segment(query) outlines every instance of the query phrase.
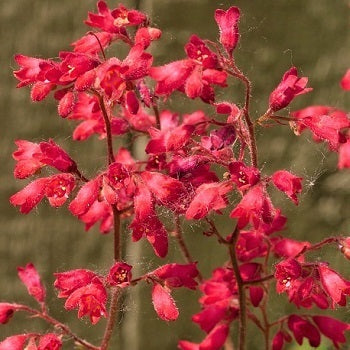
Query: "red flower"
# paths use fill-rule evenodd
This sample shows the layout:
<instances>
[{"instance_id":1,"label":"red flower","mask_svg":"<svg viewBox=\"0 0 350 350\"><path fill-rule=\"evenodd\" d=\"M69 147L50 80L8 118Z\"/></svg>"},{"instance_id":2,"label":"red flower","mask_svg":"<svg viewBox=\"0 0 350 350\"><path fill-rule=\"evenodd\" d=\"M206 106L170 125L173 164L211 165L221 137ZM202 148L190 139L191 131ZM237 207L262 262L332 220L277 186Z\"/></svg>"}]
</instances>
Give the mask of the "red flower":
<instances>
[{"instance_id":1,"label":"red flower","mask_svg":"<svg viewBox=\"0 0 350 350\"><path fill-rule=\"evenodd\" d=\"M94 55L100 52L101 50L100 43L103 49L107 48L111 42L113 37L113 35L107 32L97 32L93 35L89 33L85 35L71 44L74 48L74 51L77 52ZM97 36L98 40L96 39L95 35Z\"/></svg>"},{"instance_id":2,"label":"red flower","mask_svg":"<svg viewBox=\"0 0 350 350\"><path fill-rule=\"evenodd\" d=\"M288 259L283 261L276 265L275 270L275 277L277 281L276 288L278 293L294 288L294 282L302 275L302 270L301 266L297 260L293 259Z\"/></svg>"},{"instance_id":3,"label":"red flower","mask_svg":"<svg viewBox=\"0 0 350 350\"><path fill-rule=\"evenodd\" d=\"M238 228L244 228L249 223L253 224L255 229L259 229L267 234L283 229L286 219L285 217L280 214L280 210L274 208L270 199L266 192L265 188L261 184L257 184L246 193L239 204L234 208L230 215L231 218L238 218Z\"/></svg>"},{"instance_id":4,"label":"red flower","mask_svg":"<svg viewBox=\"0 0 350 350\"><path fill-rule=\"evenodd\" d=\"M111 268L107 277L107 280L110 286L117 286L122 288L128 286L131 280L132 276L131 272L132 266L122 262L116 262Z\"/></svg>"},{"instance_id":5,"label":"red flower","mask_svg":"<svg viewBox=\"0 0 350 350\"><path fill-rule=\"evenodd\" d=\"M15 143L17 145L18 149L12 154L13 158L17 161L14 171L14 176L19 179L23 179L32 175L36 173L40 169L45 165L35 156L41 154L40 146L38 144L34 143L24 140L16 140Z\"/></svg>"},{"instance_id":6,"label":"red flower","mask_svg":"<svg viewBox=\"0 0 350 350\"><path fill-rule=\"evenodd\" d=\"M47 181L47 178L40 178L30 183L24 188L20 191L10 197L10 203L16 206L20 206L21 213L26 214L30 212L45 196L45 189Z\"/></svg>"},{"instance_id":7,"label":"red flower","mask_svg":"<svg viewBox=\"0 0 350 350\"><path fill-rule=\"evenodd\" d=\"M47 142L41 142L39 145L41 153L37 157L42 163L53 167L62 172L74 172L77 168L76 164L63 149L56 144L52 139Z\"/></svg>"},{"instance_id":8,"label":"red flower","mask_svg":"<svg viewBox=\"0 0 350 350\"><path fill-rule=\"evenodd\" d=\"M346 280L336 272L323 264L318 267L318 271L320 276L320 280L323 288L326 293L333 301L333 302L338 304L342 306L346 306L346 295L350 295L350 281Z\"/></svg>"},{"instance_id":9,"label":"red flower","mask_svg":"<svg viewBox=\"0 0 350 350\"><path fill-rule=\"evenodd\" d=\"M274 184L277 188L283 192L297 205L298 205L298 201L297 194L301 193L302 189L302 178L294 175L289 172L284 170L279 170L281 171L276 171L272 176L272 180Z\"/></svg>"},{"instance_id":10,"label":"red flower","mask_svg":"<svg viewBox=\"0 0 350 350\"><path fill-rule=\"evenodd\" d=\"M328 142L330 149L334 151L338 149L341 144L346 143L347 139L345 135L341 131L346 128L350 128L350 121L345 112L328 106L311 106L292 113L292 116L297 119L294 123L296 127L295 130L298 135L307 128L312 132L314 140L318 142L320 141L324 141Z\"/></svg>"},{"instance_id":11,"label":"red flower","mask_svg":"<svg viewBox=\"0 0 350 350\"><path fill-rule=\"evenodd\" d=\"M292 339L288 332L282 331L278 331L274 337L272 341L272 350L282 350L285 342L291 342Z\"/></svg>"},{"instance_id":12,"label":"red flower","mask_svg":"<svg viewBox=\"0 0 350 350\"><path fill-rule=\"evenodd\" d=\"M192 35L189 42L185 47L186 52L189 58L184 60L176 61L160 67L153 67L150 71L150 76L157 81L156 94L165 95L170 95L173 91L178 90L183 91L189 97L193 99L200 96L204 102L211 103L214 99L214 92L211 85L213 84L225 87L227 75L225 72L217 70L218 61L217 57L205 44L198 36Z\"/></svg>"},{"instance_id":13,"label":"red flower","mask_svg":"<svg viewBox=\"0 0 350 350\"><path fill-rule=\"evenodd\" d=\"M163 287L157 283L153 285L152 294L152 300L154 308L160 318L166 321L173 321L177 319L179 315L179 313L175 303L172 297L171 297L169 289L167 287Z\"/></svg>"},{"instance_id":14,"label":"red flower","mask_svg":"<svg viewBox=\"0 0 350 350\"><path fill-rule=\"evenodd\" d=\"M240 12L239 8L232 6L227 11L220 9L216 9L214 18L219 27L220 33L220 42L224 47L229 55L231 55L237 44L239 39L239 33L238 24L240 17Z\"/></svg>"},{"instance_id":15,"label":"red flower","mask_svg":"<svg viewBox=\"0 0 350 350\"><path fill-rule=\"evenodd\" d=\"M148 274L153 275L160 279L164 281L165 286L173 288L186 287L190 289L194 289L197 287L197 283L195 279L198 275L198 271L195 263L187 264L182 265L182 264L173 263L171 264L167 264L160 267Z\"/></svg>"},{"instance_id":16,"label":"red flower","mask_svg":"<svg viewBox=\"0 0 350 350\"><path fill-rule=\"evenodd\" d=\"M135 45L141 44L144 49L148 48L152 41L157 40L161 37L162 32L159 29L150 27L142 27L137 30L137 31L135 35Z\"/></svg>"},{"instance_id":17,"label":"red flower","mask_svg":"<svg viewBox=\"0 0 350 350\"><path fill-rule=\"evenodd\" d=\"M288 106L295 97L295 96L306 93L312 90L312 88L305 88L309 79L305 77L299 78L298 75L297 68L292 67L285 73L280 83L274 91L270 94L269 101L269 108L275 112Z\"/></svg>"},{"instance_id":18,"label":"red flower","mask_svg":"<svg viewBox=\"0 0 350 350\"><path fill-rule=\"evenodd\" d=\"M91 323L95 324L99 321L102 316L106 317L106 309L107 293L102 283L99 278L94 278L90 283L75 290L69 295L65 303L65 307L68 311L77 308L78 308L78 318L81 318L86 315L89 315Z\"/></svg>"},{"instance_id":19,"label":"red flower","mask_svg":"<svg viewBox=\"0 0 350 350\"><path fill-rule=\"evenodd\" d=\"M31 334L23 334L19 335L15 335L8 337L0 343L0 350L23 350L24 348L25 343L30 335Z\"/></svg>"},{"instance_id":20,"label":"red flower","mask_svg":"<svg viewBox=\"0 0 350 350\"><path fill-rule=\"evenodd\" d=\"M62 341L60 339L56 334L52 333L48 333L40 337L40 338L37 350L57 350L61 349L62 345Z\"/></svg>"},{"instance_id":21,"label":"red flower","mask_svg":"<svg viewBox=\"0 0 350 350\"><path fill-rule=\"evenodd\" d=\"M19 277L26 287L28 291L28 293L36 299L39 303L43 303L45 299L46 293L45 289L41 282L40 277L36 269L32 263L28 263L25 267L19 267L17 268Z\"/></svg>"},{"instance_id":22,"label":"red flower","mask_svg":"<svg viewBox=\"0 0 350 350\"><path fill-rule=\"evenodd\" d=\"M314 322L315 322L321 333L333 341L333 343L336 349L339 349L339 343L345 343L346 339L344 333L346 331L350 329L349 324L340 321L331 317L327 316L313 316L312 318Z\"/></svg>"},{"instance_id":23,"label":"red flower","mask_svg":"<svg viewBox=\"0 0 350 350\"><path fill-rule=\"evenodd\" d=\"M1 303L0 301L0 323L2 324L6 324L10 319L13 315L15 311L16 311L19 309L19 305L15 304L7 303Z\"/></svg>"},{"instance_id":24,"label":"red flower","mask_svg":"<svg viewBox=\"0 0 350 350\"><path fill-rule=\"evenodd\" d=\"M49 201L50 205L54 207L59 207L63 205L66 201L68 199L69 195L75 186L75 178L70 174L57 174L59 175L54 175L48 178L47 177L47 182L45 186L45 195Z\"/></svg>"},{"instance_id":25,"label":"red flower","mask_svg":"<svg viewBox=\"0 0 350 350\"><path fill-rule=\"evenodd\" d=\"M238 259L243 262L249 261L257 257L261 257L266 255L267 250L267 246L264 241L264 237L262 233L254 231L250 232L251 231L241 231L237 242L236 249Z\"/></svg>"},{"instance_id":26,"label":"red flower","mask_svg":"<svg viewBox=\"0 0 350 350\"><path fill-rule=\"evenodd\" d=\"M316 327L314 326L308 321L303 318L296 315L291 315L288 319L288 327L293 333L296 340L299 345L302 345L304 337L308 338L310 346L314 347L318 347L320 343L320 334Z\"/></svg>"},{"instance_id":27,"label":"red flower","mask_svg":"<svg viewBox=\"0 0 350 350\"><path fill-rule=\"evenodd\" d=\"M348 138L346 143L341 144L339 148L339 154L338 167L339 169L350 168L350 138Z\"/></svg>"},{"instance_id":28,"label":"red flower","mask_svg":"<svg viewBox=\"0 0 350 350\"><path fill-rule=\"evenodd\" d=\"M243 191L253 186L259 182L260 178L260 173L258 169L254 167L251 167L247 166L242 162L233 162L229 164L229 170L231 175L231 179L236 185L239 190Z\"/></svg>"},{"instance_id":29,"label":"red flower","mask_svg":"<svg viewBox=\"0 0 350 350\"><path fill-rule=\"evenodd\" d=\"M73 215L78 216L85 214L87 212L98 197L101 184L101 177L99 176L94 179L86 183L82 186L74 200L69 204L69 209Z\"/></svg>"},{"instance_id":30,"label":"red flower","mask_svg":"<svg viewBox=\"0 0 350 350\"><path fill-rule=\"evenodd\" d=\"M224 344L227 338L229 331L229 326L225 324L219 324L210 332L200 344L196 344L191 342L185 341L180 341L178 347L182 350L220 350Z\"/></svg>"},{"instance_id":31,"label":"red flower","mask_svg":"<svg viewBox=\"0 0 350 350\"><path fill-rule=\"evenodd\" d=\"M350 69L348 69L345 74L341 80L340 84L342 88L342 89L346 90L350 90Z\"/></svg>"},{"instance_id":32,"label":"red flower","mask_svg":"<svg viewBox=\"0 0 350 350\"><path fill-rule=\"evenodd\" d=\"M281 239L275 240L272 249L277 256L285 258L293 258L300 253L303 249L311 246L310 242L302 241L302 242L287 238L283 238ZM301 257L297 258L300 262Z\"/></svg>"},{"instance_id":33,"label":"red flower","mask_svg":"<svg viewBox=\"0 0 350 350\"><path fill-rule=\"evenodd\" d=\"M124 27L127 26L136 26L141 24L146 21L146 16L142 13L138 11L134 10L129 10L121 4L117 9L110 10L107 5L104 1L99 1L97 4L98 10L98 14L90 13L88 15L88 20L85 21L86 24L90 26L99 28L107 32L118 34L119 33L126 34Z\"/></svg>"},{"instance_id":34,"label":"red flower","mask_svg":"<svg viewBox=\"0 0 350 350\"><path fill-rule=\"evenodd\" d=\"M199 219L203 218L212 210L218 211L221 209L225 209L228 203L225 196L232 188L231 184L227 182L221 183L206 183L201 185L196 189L196 193L186 212L186 219Z\"/></svg>"}]
</instances>

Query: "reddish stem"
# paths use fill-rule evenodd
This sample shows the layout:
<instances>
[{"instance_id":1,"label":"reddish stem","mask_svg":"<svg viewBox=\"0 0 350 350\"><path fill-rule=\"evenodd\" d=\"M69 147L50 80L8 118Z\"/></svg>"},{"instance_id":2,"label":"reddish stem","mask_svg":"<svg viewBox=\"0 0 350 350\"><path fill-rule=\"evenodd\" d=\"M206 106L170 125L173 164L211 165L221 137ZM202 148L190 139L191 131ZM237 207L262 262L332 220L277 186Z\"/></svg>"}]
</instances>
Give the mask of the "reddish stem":
<instances>
[{"instance_id":1,"label":"reddish stem","mask_svg":"<svg viewBox=\"0 0 350 350\"><path fill-rule=\"evenodd\" d=\"M25 311L34 315L46 321L50 324L57 328L61 329L63 333L67 335L72 337L75 341L83 346L88 349L95 350L99 350L100 348L91 344L78 336L72 332L68 326L64 324L50 316L46 313L41 312L38 310L28 307L24 305L17 305L16 303L16 310L18 310Z\"/></svg>"},{"instance_id":2,"label":"reddish stem","mask_svg":"<svg viewBox=\"0 0 350 350\"><path fill-rule=\"evenodd\" d=\"M240 309L239 316L239 350L245 350L246 333L247 329L246 320L247 316L246 301L245 287L244 282L241 276L239 268L238 259L236 255L236 246L239 235L239 230L237 226L232 236L231 241L229 247L229 252L231 260L232 266L235 276L238 289L239 299L239 305Z\"/></svg>"},{"instance_id":3,"label":"reddish stem","mask_svg":"<svg viewBox=\"0 0 350 350\"><path fill-rule=\"evenodd\" d=\"M332 243L339 243L340 239L339 237L330 237L320 242L310 246L311 247L304 246L304 248L293 258L295 259L299 257L305 253L322 248L324 245Z\"/></svg>"}]
</instances>

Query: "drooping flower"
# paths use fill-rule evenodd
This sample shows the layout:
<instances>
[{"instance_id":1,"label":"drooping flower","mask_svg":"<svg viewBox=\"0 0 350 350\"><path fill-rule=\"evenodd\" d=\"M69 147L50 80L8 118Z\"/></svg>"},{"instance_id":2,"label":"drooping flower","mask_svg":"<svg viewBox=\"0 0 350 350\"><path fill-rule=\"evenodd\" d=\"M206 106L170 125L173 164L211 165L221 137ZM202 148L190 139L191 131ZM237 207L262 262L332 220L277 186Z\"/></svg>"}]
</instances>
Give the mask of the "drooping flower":
<instances>
[{"instance_id":1,"label":"drooping flower","mask_svg":"<svg viewBox=\"0 0 350 350\"><path fill-rule=\"evenodd\" d=\"M269 101L269 108L275 112L288 106L294 98L299 95L312 91L312 88L306 88L308 78L304 77L299 78L298 76L297 67L292 67L285 73L280 83L274 91L270 94Z\"/></svg>"},{"instance_id":2,"label":"drooping flower","mask_svg":"<svg viewBox=\"0 0 350 350\"><path fill-rule=\"evenodd\" d=\"M30 334L21 334L19 335L15 335L8 337L0 343L0 350L23 350L24 348L24 346L27 340L30 336Z\"/></svg>"},{"instance_id":3,"label":"drooping flower","mask_svg":"<svg viewBox=\"0 0 350 350\"><path fill-rule=\"evenodd\" d=\"M344 332L349 330L350 328L349 324L340 321L334 318L327 316L313 316L312 319L316 324L322 334L331 339L336 349L339 349L339 343L345 343L346 339L344 333Z\"/></svg>"},{"instance_id":4,"label":"drooping flower","mask_svg":"<svg viewBox=\"0 0 350 350\"><path fill-rule=\"evenodd\" d=\"M166 321L173 321L177 319L179 315L179 312L176 306L174 299L171 297L169 288L164 287L157 283L154 283L152 291L152 300L154 308L160 318Z\"/></svg>"},{"instance_id":5,"label":"drooping flower","mask_svg":"<svg viewBox=\"0 0 350 350\"><path fill-rule=\"evenodd\" d=\"M272 181L275 186L284 193L285 193L297 206L299 201L297 196L302 190L302 178L296 176L285 170L279 170L281 171L276 171L272 176Z\"/></svg>"},{"instance_id":6,"label":"drooping flower","mask_svg":"<svg viewBox=\"0 0 350 350\"><path fill-rule=\"evenodd\" d=\"M0 322L1 324L5 324L10 320L14 313L16 311L19 309L19 305L10 303L6 303L0 302Z\"/></svg>"},{"instance_id":7,"label":"drooping flower","mask_svg":"<svg viewBox=\"0 0 350 350\"><path fill-rule=\"evenodd\" d=\"M244 191L248 189L258 183L260 179L260 173L258 169L254 167L247 166L242 162L235 161L229 164L229 169L231 176L231 180L235 183L237 187L240 191Z\"/></svg>"},{"instance_id":8,"label":"drooping flower","mask_svg":"<svg viewBox=\"0 0 350 350\"><path fill-rule=\"evenodd\" d=\"M27 289L29 294L35 298L39 303L43 303L45 300L46 292L44 287L41 282L40 277L36 269L32 263L28 263L25 267L19 267L17 268L18 274L19 277Z\"/></svg>"},{"instance_id":9,"label":"drooping flower","mask_svg":"<svg viewBox=\"0 0 350 350\"><path fill-rule=\"evenodd\" d=\"M321 338L320 333L314 325L306 319L296 315L291 315L288 319L288 327L292 332L298 344L302 345L304 337L308 338L310 346L314 347L318 347L320 343Z\"/></svg>"},{"instance_id":10,"label":"drooping flower","mask_svg":"<svg viewBox=\"0 0 350 350\"><path fill-rule=\"evenodd\" d=\"M40 338L37 350L60 350L62 346L62 342L60 338L56 334L52 333L48 333L44 335L40 337Z\"/></svg>"}]
</instances>

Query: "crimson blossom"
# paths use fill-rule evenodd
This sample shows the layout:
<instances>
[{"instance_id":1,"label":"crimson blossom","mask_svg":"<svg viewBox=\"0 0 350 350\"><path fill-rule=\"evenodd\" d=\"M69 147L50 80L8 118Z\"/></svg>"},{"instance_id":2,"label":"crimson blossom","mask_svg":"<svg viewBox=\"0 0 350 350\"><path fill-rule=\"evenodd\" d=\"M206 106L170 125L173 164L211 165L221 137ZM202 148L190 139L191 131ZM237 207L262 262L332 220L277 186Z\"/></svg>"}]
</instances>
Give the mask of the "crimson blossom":
<instances>
[{"instance_id":1,"label":"crimson blossom","mask_svg":"<svg viewBox=\"0 0 350 350\"><path fill-rule=\"evenodd\" d=\"M42 334L31 332L10 336L0 342L0 350L16 349L59 350L66 344L92 350L110 350L114 327L123 323L118 310L128 310L126 293L141 284L145 285L145 299L152 303L155 315L165 322L176 321L185 307L177 303L177 289L199 291L199 305L191 320L204 332L202 339L192 339L189 333L181 333L178 348L183 350L247 349L250 324L260 330L265 349L281 350L293 340L300 345L307 339L311 347L319 347L326 336L337 349L345 342L349 324L329 315L334 308L346 305L350 290L350 281L326 261L315 259L308 253L334 243L348 260L350 256L350 238L337 233L319 242L300 241L290 237L287 218L275 199L274 191L278 190L297 207L305 195L303 178L286 169L267 170L258 153L256 130L266 131L266 126L289 126L297 136L309 129L315 142L327 142L329 150L339 154L339 170L350 168L350 121L348 112L328 105L314 105L290 112L284 110L297 96L310 92L307 77L300 77L296 67L290 68L269 96L266 113L254 117L251 109L252 83L237 65L235 58L240 36L239 23L241 12L237 7L215 10L214 18L218 26L218 41L211 41L192 34L184 47L186 57L160 65L148 50L161 36L161 30L152 26L146 14L121 5L112 9L103 1L97 1L97 13L89 12L85 25L91 27L87 33L73 42L71 50L60 51L55 60L16 55L15 60L19 67L14 73L19 88L31 86L31 100L38 102L52 94L57 103L59 117L78 122L71 139L81 142L97 135L106 145L106 164L88 177L76 161L52 139L36 143L22 139L16 140L14 177L29 182L10 198L10 203L27 215L45 198L54 209L67 205L69 212L89 230L99 223L99 232L112 235L113 259L94 270L81 267L55 273L54 285L66 311L77 310L77 317L87 319L92 325L103 324L105 329L98 346L90 343L51 315L47 303L46 290L33 263L18 268L18 276L37 303L37 307L5 302L0 302L0 324L7 324L18 311L47 322L53 331ZM223 251L217 263L210 261L212 272L209 276L187 242L189 231L183 229L189 224L195 224L211 244L219 243ZM155 256L141 268L135 268L139 261L124 252L123 246L146 239ZM294 312L277 318L270 313L273 289L287 295L288 301L296 306ZM206 112L189 108L183 115L171 109L168 101L178 93L186 100L198 99ZM222 90L237 79L245 86L244 101L222 101ZM143 156L137 159L129 143L141 136L145 139ZM115 42L126 46L125 57L108 56ZM349 70L341 81L342 90L349 90ZM181 252L184 261L175 261L174 246ZM219 225L225 217L228 226L224 229ZM142 262L150 256L142 250ZM319 310L328 310L329 314L321 315Z\"/></svg>"}]
</instances>

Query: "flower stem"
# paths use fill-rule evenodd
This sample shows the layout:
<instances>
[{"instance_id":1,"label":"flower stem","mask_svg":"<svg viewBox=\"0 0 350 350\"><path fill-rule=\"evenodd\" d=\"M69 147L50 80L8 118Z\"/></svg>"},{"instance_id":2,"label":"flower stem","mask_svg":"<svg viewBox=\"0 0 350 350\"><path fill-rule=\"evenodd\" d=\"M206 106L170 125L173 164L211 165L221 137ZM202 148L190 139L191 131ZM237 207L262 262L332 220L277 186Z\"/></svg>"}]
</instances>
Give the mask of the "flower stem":
<instances>
[{"instance_id":1,"label":"flower stem","mask_svg":"<svg viewBox=\"0 0 350 350\"><path fill-rule=\"evenodd\" d=\"M16 309L19 310L25 311L34 315L46 321L50 324L57 328L61 329L63 333L67 335L72 337L75 341L76 342L80 344L86 348L92 350L99 350L100 348L91 344L85 340L81 338L71 331L69 327L45 313L41 312L38 310L28 307L25 305L16 305Z\"/></svg>"},{"instance_id":2,"label":"flower stem","mask_svg":"<svg viewBox=\"0 0 350 350\"><path fill-rule=\"evenodd\" d=\"M239 297L239 305L240 309L239 316L239 350L245 350L246 333L247 329L246 316L247 311L246 308L246 301L245 286L239 270L238 260L236 254L236 245L239 235L239 230L237 226L231 238L231 243L229 246L229 252L231 260L232 266L235 276L237 284Z\"/></svg>"}]
</instances>

